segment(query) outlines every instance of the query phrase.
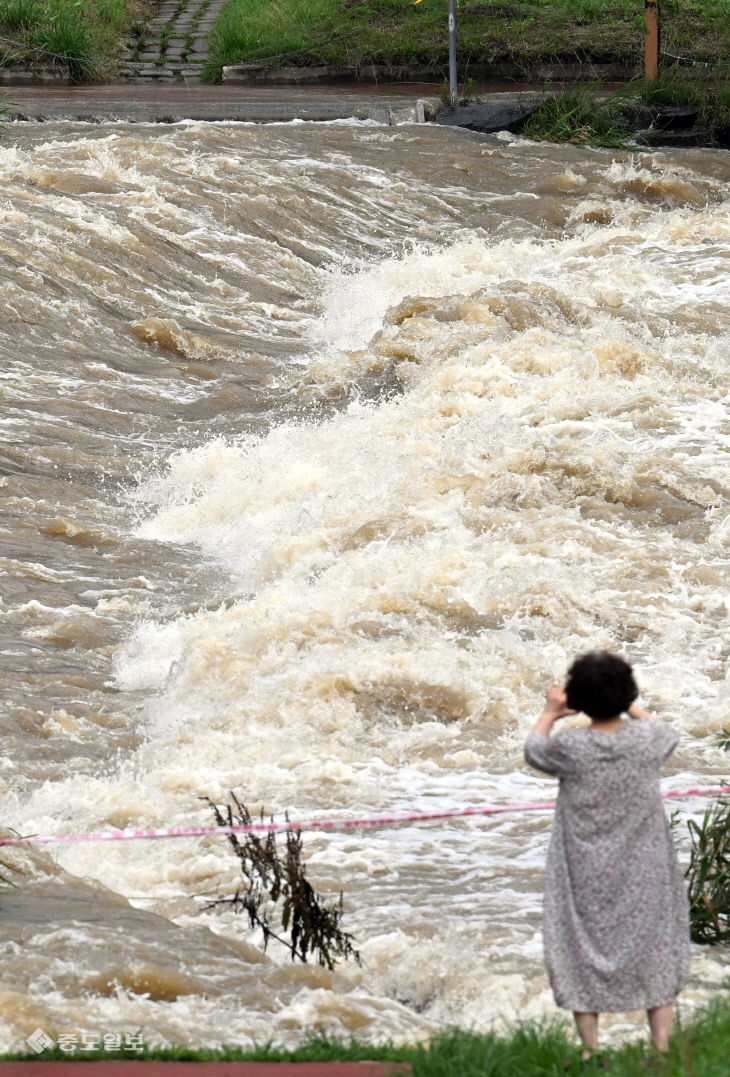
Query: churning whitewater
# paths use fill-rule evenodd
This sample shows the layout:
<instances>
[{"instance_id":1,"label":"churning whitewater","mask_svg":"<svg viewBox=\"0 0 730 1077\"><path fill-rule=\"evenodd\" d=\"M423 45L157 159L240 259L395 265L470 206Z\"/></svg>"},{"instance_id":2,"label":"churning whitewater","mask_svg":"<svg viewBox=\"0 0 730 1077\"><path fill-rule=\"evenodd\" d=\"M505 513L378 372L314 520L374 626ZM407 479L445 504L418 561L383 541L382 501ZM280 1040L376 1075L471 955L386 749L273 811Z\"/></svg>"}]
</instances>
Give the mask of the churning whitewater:
<instances>
[{"instance_id":1,"label":"churning whitewater","mask_svg":"<svg viewBox=\"0 0 730 1077\"><path fill-rule=\"evenodd\" d=\"M312 818L548 799L555 785L523 765L521 748L547 681L561 678L574 653L599 646L622 650L635 666L644 702L682 733L663 784L668 790L727 779L728 757L717 745L729 708L730 420L730 166L723 150L611 153L414 125L351 124L12 125L0 150L1 380L3 443L2 617L1 823L24 834L212 823L203 795L224 804L231 789L252 809ZM2 851L0 871L20 887L1 894L0 1050L18 1049L39 1027L52 1037L135 1033L176 1044L297 1043L315 1031L373 1041L422 1038L449 1024L485 1029L495 1021L555 1012L542 964L539 908L549 817L524 815L305 837L305 857L318 890L345 900L344 928L354 934L364 962L328 970L294 965L272 945L264 958L244 919L205 902L235 892L237 864L221 838ZM685 1011L708 997L729 974L728 954L695 946ZM620 1016L614 1032L631 1033L643 1017Z\"/></svg>"}]
</instances>

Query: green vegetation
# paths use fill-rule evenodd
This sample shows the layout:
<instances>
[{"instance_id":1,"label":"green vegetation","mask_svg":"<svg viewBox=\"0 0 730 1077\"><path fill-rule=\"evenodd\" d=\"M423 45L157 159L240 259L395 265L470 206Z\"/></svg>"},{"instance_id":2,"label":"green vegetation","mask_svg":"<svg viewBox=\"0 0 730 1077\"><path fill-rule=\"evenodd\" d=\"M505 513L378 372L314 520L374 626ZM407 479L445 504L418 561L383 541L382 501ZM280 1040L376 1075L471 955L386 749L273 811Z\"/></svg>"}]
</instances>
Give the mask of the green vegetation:
<instances>
[{"instance_id":1,"label":"green vegetation","mask_svg":"<svg viewBox=\"0 0 730 1077\"><path fill-rule=\"evenodd\" d=\"M691 839L690 862L687 874L691 914L691 930L693 941L702 943L727 942L730 938L730 801L718 799L708 806L700 824L690 818L687 823Z\"/></svg>"},{"instance_id":2,"label":"green vegetation","mask_svg":"<svg viewBox=\"0 0 730 1077\"><path fill-rule=\"evenodd\" d=\"M445 0L423 0L415 6L410 0L230 0L213 31L209 81L218 80L223 65L235 62L269 62L273 65L323 65L404 64L424 66L441 73L449 61ZM642 63L644 36L644 12L636 0L488 0L460 0L457 17L460 77L468 78L470 65L509 63L528 72L535 62L572 63L579 61ZM730 61L730 24L727 0L662 0L662 46L665 52L702 62Z\"/></svg>"},{"instance_id":3,"label":"green vegetation","mask_svg":"<svg viewBox=\"0 0 730 1077\"><path fill-rule=\"evenodd\" d=\"M42 1052L42 1058L119 1058L212 1061L353 1061L364 1060L409 1063L414 1077L573 1077L594 1070L581 1064L580 1053L568 1024L556 1022L522 1025L508 1032L479 1034L453 1029L434 1037L429 1043L399 1047L389 1044L374 1047L352 1041L343 1043L317 1035L297 1050L287 1051L265 1045L253 1051L231 1047L216 1051L197 1051L184 1048L146 1049L141 1053L126 1051L105 1052L79 1051L70 1056L56 1048ZM671 1039L669 1054L665 1057L658 1056L643 1042L630 1043L618 1048L601 1050L595 1071L610 1077L636 1077L637 1072L655 1077L726 1077L730 1046L730 1000L724 992L686 1027L677 1027ZM0 1061L38 1058L26 1053L3 1056Z\"/></svg>"},{"instance_id":4,"label":"green vegetation","mask_svg":"<svg viewBox=\"0 0 730 1077\"><path fill-rule=\"evenodd\" d=\"M116 71L122 37L142 11L141 0L0 0L0 65L38 63L68 63L73 82L103 81L113 76Z\"/></svg>"},{"instance_id":5,"label":"green vegetation","mask_svg":"<svg viewBox=\"0 0 730 1077\"><path fill-rule=\"evenodd\" d=\"M625 96L637 96L644 104L652 106L696 106L699 110L699 124L704 126L721 123L727 123L730 118L730 56L727 65L718 67L711 72L680 67L676 65L661 68L656 82L648 84L638 79L627 85L621 93Z\"/></svg>"},{"instance_id":6,"label":"green vegetation","mask_svg":"<svg viewBox=\"0 0 730 1077\"><path fill-rule=\"evenodd\" d=\"M649 126L651 119L640 115L646 106L692 106L699 109L695 125L709 134L712 129L730 125L730 69L724 78L693 74L692 69L674 67L663 70L655 83L648 84L642 79L632 80L615 93L600 95L600 85L586 84L561 94L544 98L524 128L524 136L539 141L564 142L616 148L625 147L640 128Z\"/></svg>"},{"instance_id":7,"label":"green vegetation","mask_svg":"<svg viewBox=\"0 0 730 1077\"><path fill-rule=\"evenodd\" d=\"M543 100L526 124L523 132L525 137L538 141L565 142L619 148L625 145L628 135L626 124L621 122L620 107L615 99L599 100L590 89L581 87Z\"/></svg>"}]
</instances>

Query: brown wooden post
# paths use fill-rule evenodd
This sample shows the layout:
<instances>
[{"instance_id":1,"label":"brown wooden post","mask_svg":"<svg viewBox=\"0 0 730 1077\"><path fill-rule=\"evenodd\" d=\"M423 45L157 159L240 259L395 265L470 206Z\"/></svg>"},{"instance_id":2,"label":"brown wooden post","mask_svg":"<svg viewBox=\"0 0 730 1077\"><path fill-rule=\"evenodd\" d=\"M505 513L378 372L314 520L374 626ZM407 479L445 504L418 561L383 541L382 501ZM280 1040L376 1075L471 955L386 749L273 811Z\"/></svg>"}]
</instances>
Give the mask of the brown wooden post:
<instances>
[{"instance_id":1,"label":"brown wooden post","mask_svg":"<svg viewBox=\"0 0 730 1077\"><path fill-rule=\"evenodd\" d=\"M645 83L652 83L656 81L658 73L659 55L659 19L658 0L645 0L646 24L645 59Z\"/></svg>"}]
</instances>

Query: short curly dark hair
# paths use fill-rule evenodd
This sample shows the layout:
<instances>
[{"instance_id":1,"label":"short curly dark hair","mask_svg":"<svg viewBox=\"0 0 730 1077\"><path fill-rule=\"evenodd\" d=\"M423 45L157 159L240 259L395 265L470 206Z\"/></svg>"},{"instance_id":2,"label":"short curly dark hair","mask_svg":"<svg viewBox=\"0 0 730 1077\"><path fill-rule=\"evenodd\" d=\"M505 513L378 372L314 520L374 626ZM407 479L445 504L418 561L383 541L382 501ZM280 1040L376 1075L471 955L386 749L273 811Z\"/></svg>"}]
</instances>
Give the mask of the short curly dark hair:
<instances>
[{"instance_id":1,"label":"short curly dark hair","mask_svg":"<svg viewBox=\"0 0 730 1077\"><path fill-rule=\"evenodd\" d=\"M595 651L578 656L571 665L565 687L568 707L583 712L596 721L607 720L617 716L627 710L639 694L631 666L622 657L605 651Z\"/></svg>"}]
</instances>

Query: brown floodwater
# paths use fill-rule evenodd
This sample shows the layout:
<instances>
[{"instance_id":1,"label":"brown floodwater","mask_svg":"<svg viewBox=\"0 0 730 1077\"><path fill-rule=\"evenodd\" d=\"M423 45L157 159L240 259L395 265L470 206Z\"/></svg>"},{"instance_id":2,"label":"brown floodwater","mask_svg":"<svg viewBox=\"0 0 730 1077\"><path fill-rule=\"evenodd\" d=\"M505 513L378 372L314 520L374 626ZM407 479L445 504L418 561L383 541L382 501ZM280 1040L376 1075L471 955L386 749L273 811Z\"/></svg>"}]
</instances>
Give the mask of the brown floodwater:
<instances>
[{"instance_id":1,"label":"brown floodwater","mask_svg":"<svg viewBox=\"0 0 730 1077\"><path fill-rule=\"evenodd\" d=\"M0 391L2 442L0 821L24 834L212 823L200 796L224 800L232 789L252 808L304 818L547 798L554 784L524 766L521 750L547 680L561 677L573 653L592 647L621 648L636 665L645 703L681 729L681 746L665 770L667 789L727 778L728 759L716 742L729 720L730 408L730 159L725 151L616 152L544 145L422 124L186 124L13 124L0 147ZM298 1042L314 1030L371 1040L422 1038L451 1023L483 1028L496 1020L553 1013L540 944L541 871L550 818L529 815L305 837L312 879L326 895L344 891L345 928L355 934L364 962L328 971L294 966L272 946L263 960L243 918L205 904L236 889L236 865L222 839L47 847L44 852L4 850L0 859L20 889L0 895L0 1049L18 1049L37 1028L54 1038L130 1034L180 1044ZM696 948L684 1009L708 998L730 972L727 954ZM632 1034L640 1017L615 1017L615 1035Z\"/></svg>"}]
</instances>

